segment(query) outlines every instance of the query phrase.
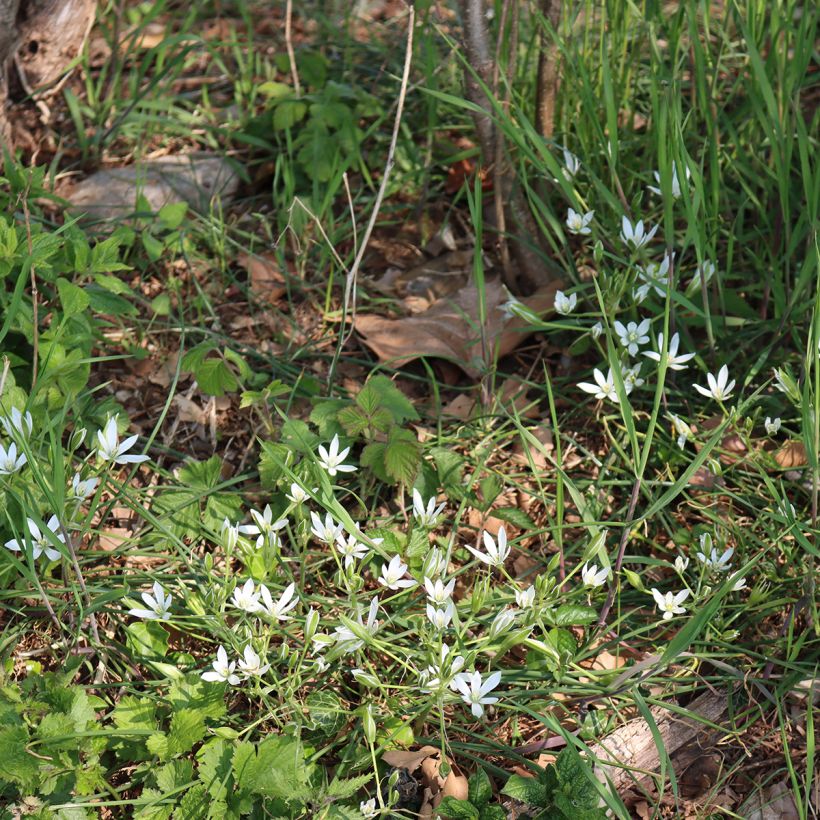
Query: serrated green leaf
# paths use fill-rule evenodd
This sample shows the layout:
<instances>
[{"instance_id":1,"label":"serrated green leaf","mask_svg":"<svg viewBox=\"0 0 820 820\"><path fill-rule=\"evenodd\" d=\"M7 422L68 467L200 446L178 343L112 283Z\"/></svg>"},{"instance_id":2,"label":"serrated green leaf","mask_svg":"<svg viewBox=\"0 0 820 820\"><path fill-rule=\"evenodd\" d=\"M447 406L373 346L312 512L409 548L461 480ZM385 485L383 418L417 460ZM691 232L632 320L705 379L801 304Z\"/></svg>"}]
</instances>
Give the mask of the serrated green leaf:
<instances>
[{"instance_id":1,"label":"serrated green leaf","mask_svg":"<svg viewBox=\"0 0 820 820\"><path fill-rule=\"evenodd\" d=\"M335 435L343 435L344 431L337 419L342 409L349 405L342 399L323 399L316 401L310 415L309 419L312 424L316 425L323 440L330 440Z\"/></svg>"},{"instance_id":2,"label":"serrated green leaf","mask_svg":"<svg viewBox=\"0 0 820 820\"><path fill-rule=\"evenodd\" d=\"M475 806L480 809L488 803L492 796L492 786L489 777L484 769L478 769L475 773L468 778L468 800Z\"/></svg>"},{"instance_id":3,"label":"serrated green leaf","mask_svg":"<svg viewBox=\"0 0 820 820\"><path fill-rule=\"evenodd\" d=\"M340 698L333 692L326 689L320 689L309 694L305 702L308 716L312 722L313 728L327 736L333 735L339 730L346 720L347 715Z\"/></svg>"},{"instance_id":4,"label":"serrated green leaf","mask_svg":"<svg viewBox=\"0 0 820 820\"><path fill-rule=\"evenodd\" d=\"M372 442L363 448L360 458L360 464L364 467L369 468L380 481L389 482L390 478L387 473L385 463L385 456L386 444L379 442Z\"/></svg>"},{"instance_id":5,"label":"serrated green leaf","mask_svg":"<svg viewBox=\"0 0 820 820\"><path fill-rule=\"evenodd\" d=\"M137 621L126 626L126 644L131 652L138 657L161 658L167 654L168 646L168 634L162 626L155 621Z\"/></svg>"},{"instance_id":6,"label":"serrated green leaf","mask_svg":"<svg viewBox=\"0 0 820 820\"><path fill-rule=\"evenodd\" d=\"M543 618L550 624L556 626L564 626L583 625L592 623L597 619L598 615L595 609L587 606L579 605L565 604L552 611L546 611Z\"/></svg>"},{"instance_id":7,"label":"serrated green leaf","mask_svg":"<svg viewBox=\"0 0 820 820\"><path fill-rule=\"evenodd\" d=\"M165 797L159 790L150 788L144 788L140 796L139 800L135 805L136 811L134 815L134 820L169 820L173 811L174 801L172 800L165 804L159 804Z\"/></svg>"},{"instance_id":8,"label":"serrated green leaf","mask_svg":"<svg viewBox=\"0 0 820 820\"><path fill-rule=\"evenodd\" d=\"M192 782L193 778L193 763L189 760L175 760L158 768L155 773L157 786L163 793L167 794L178 790Z\"/></svg>"},{"instance_id":9,"label":"serrated green leaf","mask_svg":"<svg viewBox=\"0 0 820 820\"><path fill-rule=\"evenodd\" d=\"M111 716L116 726L122 730L135 729L156 729L156 704L148 698L138 698L132 695L125 695L119 701L112 712Z\"/></svg>"},{"instance_id":10,"label":"serrated green leaf","mask_svg":"<svg viewBox=\"0 0 820 820\"><path fill-rule=\"evenodd\" d=\"M435 463L439 484L451 500L460 501L466 497L467 489L464 484L464 474L465 462L462 456L452 450L437 446L430 451Z\"/></svg>"},{"instance_id":11,"label":"serrated green leaf","mask_svg":"<svg viewBox=\"0 0 820 820\"><path fill-rule=\"evenodd\" d=\"M497 508L492 511L492 516L508 523L524 531L531 531L537 529L537 526L530 516L522 510L516 507L505 507L501 508Z\"/></svg>"},{"instance_id":12,"label":"serrated green leaf","mask_svg":"<svg viewBox=\"0 0 820 820\"><path fill-rule=\"evenodd\" d=\"M287 800L300 793L308 782L309 770L305 762L301 745L295 738L280 736L272 736L263 741L255 748L250 744L238 744L233 759L234 778L242 790L268 797Z\"/></svg>"},{"instance_id":13,"label":"serrated green leaf","mask_svg":"<svg viewBox=\"0 0 820 820\"><path fill-rule=\"evenodd\" d=\"M234 374L226 362L222 358L214 357L205 359L194 369L193 374L202 392L214 396L221 396L228 392L233 392L238 389L239 384Z\"/></svg>"},{"instance_id":14,"label":"serrated green leaf","mask_svg":"<svg viewBox=\"0 0 820 820\"><path fill-rule=\"evenodd\" d=\"M394 422L400 425L408 421L417 421L419 416L413 404L401 391L390 378L382 374L378 374L370 377L367 383L367 388L371 389L377 394L379 406L385 408L390 412Z\"/></svg>"},{"instance_id":15,"label":"serrated green leaf","mask_svg":"<svg viewBox=\"0 0 820 820\"><path fill-rule=\"evenodd\" d=\"M204 785L197 784L186 791L173 815L174 820L201 820L208 815L211 799Z\"/></svg>"},{"instance_id":16,"label":"serrated green leaf","mask_svg":"<svg viewBox=\"0 0 820 820\"><path fill-rule=\"evenodd\" d=\"M353 796L373 779L373 775L369 773L355 777L346 779L335 779L328 784L326 791L326 796L335 800L339 800L346 799Z\"/></svg>"},{"instance_id":17,"label":"serrated green leaf","mask_svg":"<svg viewBox=\"0 0 820 820\"><path fill-rule=\"evenodd\" d=\"M26 726L18 725L0 729L0 783L16 782L25 787L30 787L37 780L40 764L38 760L27 752L27 745L30 739Z\"/></svg>"},{"instance_id":18,"label":"serrated green leaf","mask_svg":"<svg viewBox=\"0 0 820 820\"><path fill-rule=\"evenodd\" d=\"M385 473L396 482L410 486L416 478L421 461L421 447L414 432L395 427L390 433L385 447L384 456Z\"/></svg>"},{"instance_id":19,"label":"serrated green leaf","mask_svg":"<svg viewBox=\"0 0 820 820\"><path fill-rule=\"evenodd\" d=\"M468 801L455 798L451 796L445 796L442 800L438 807L439 816L456 820L479 820L479 812L478 808Z\"/></svg>"},{"instance_id":20,"label":"serrated green leaf","mask_svg":"<svg viewBox=\"0 0 820 820\"><path fill-rule=\"evenodd\" d=\"M261 441L261 453L258 466L261 483L264 489L272 490L276 488L279 481L284 474L283 465L290 462L290 450L286 445L277 442Z\"/></svg>"},{"instance_id":21,"label":"serrated green leaf","mask_svg":"<svg viewBox=\"0 0 820 820\"><path fill-rule=\"evenodd\" d=\"M310 429L304 421L297 419L289 419L282 425L281 434L281 441L289 448L305 454L313 451L319 442L318 438Z\"/></svg>"},{"instance_id":22,"label":"serrated green leaf","mask_svg":"<svg viewBox=\"0 0 820 820\"><path fill-rule=\"evenodd\" d=\"M486 805L480 811L480 816L479 820L507 820L508 816L507 812L500 805Z\"/></svg>"},{"instance_id":23,"label":"serrated green leaf","mask_svg":"<svg viewBox=\"0 0 820 820\"><path fill-rule=\"evenodd\" d=\"M231 764L233 752L233 747L221 739L217 738L206 742L197 753L199 777L213 799L223 801L227 800L229 793L232 789L232 771Z\"/></svg>"},{"instance_id":24,"label":"serrated green leaf","mask_svg":"<svg viewBox=\"0 0 820 820\"><path fill-rule=\"evenodd\" d=\"M218 720L226 714L226 708L223 695L225 691L222 687L203 681L197 673L190 673L183 678L173 681L169 689L167 700L175 710L186 709L197 710L204 718Z\"/></svg>"},{"instance_id":25,"label":"serrated green leaf","mask_svg":"<svg viewBox=\"0 0 820 820\"><path fill-rule=\"evenodd\" d=\"M547 808L549 797L546 785L535 777L526 777L518 775L511 775L501 792L505 795L521 801L531 807L540 808Z\"/></svg>"},{"instance_id":26,"label":"serrated green leaf","mask_svg":"<svg viewBox=\"0 0 820 820\"><path fill-rule=\"evenodd\" d=\"M307 112L307 107L304 103L297 100L285 99L281 99L276 106L273 113L273 126L274 130L279 131L287 129L292 127L304 118Z\"/></svg>"},{"instance_id":27,"label":"serrated green leaf","mask_svg":"<svg viewBox=\"0 0 820 820\"><path fill-rule=\"evenodd\" d=\"M65 316L68 317L78 315L87 310L90 304L90 298L84 289L76 285L64 278L58 278L56 282L62 308Z\"/></svg>"},{"instance_id":28,"label":"serrated green leaf","mask_svg":"<svg viewBox=\"0 0 820 820\"><path fill-rule=\"evenodd\" d=\"M566 794L571 796L571 805L574 811L581 809L590 810L597 809L600 798L597 790L593 782L594 775L591 769L582 759L574 747L568 746L558 755L555 765L555 769L562 791Z\"/></svg>"},{"instance_id":29,"label":"serrated green leaf","mask_svg":"<svg viewBox=\"0 0 820 820\"><path fill-rule=\"evenodd\" d=\"M168 203L161 207L157 215L158 220L162 223L162 227L171 230L178 228L184 220L188 210L188 204L185 202L177 202L175 203Z\"/></svg>"}]
</instances>

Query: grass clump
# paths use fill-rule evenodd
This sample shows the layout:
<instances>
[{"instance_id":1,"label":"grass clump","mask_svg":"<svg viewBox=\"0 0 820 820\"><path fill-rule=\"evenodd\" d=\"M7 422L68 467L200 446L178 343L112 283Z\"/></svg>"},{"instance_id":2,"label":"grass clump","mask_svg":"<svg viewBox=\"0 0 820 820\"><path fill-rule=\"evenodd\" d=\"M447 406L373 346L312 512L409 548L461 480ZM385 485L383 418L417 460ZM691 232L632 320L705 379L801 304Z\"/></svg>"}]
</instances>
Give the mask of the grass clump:
<instances>
[{"instance_id":1,"label":"grass clump","mask_svg":"<svg viewBox=\"0 0 820 820\"><path fill-rule=\"evenodd\" d=\"M442 226L471 232L481 347L468 364L478 385L428 359L397 372L373 363L341 324L351 313L341 294L384 169L400 56L374 35L398 26L390 19L362 38L357 17L299 9L295 53L263 53L249 26L257 9L240 3L221 37L196 39L209 10L132 9L132 38L160 19L167 27L159 45L101 68L88 61L64 92L77 154L85 160L153 145L230 146L249 170L240 200L202 215L175 203L97 235L56 211L45 173L7 156L0 195L0 340L4 357L0 395L2 669L0 680L0 800L9 817L413 817L627 817L644 801L658 816L741 815L784 789L801 818L815 811L816 576L820 433L820 300L817 240L816 114L810 105L816 12L791 2L566 7L557 27L521 9L517 39L505 31L497 87L486 89L505 154L542 235L530 238L563 274L551 311L533 312L521 292L502 305L537 343L501 359L489 333L485 262L515 235L488 219L479 173L442 204L455 167L468 170L478 151L465 141L474 107L462 94L454 14L420 8L411 85L375 247L390 247L390 231L417 208L417 245ZM533 46L539 30L550 40L564 70L549 139L533 126ZM673 726L678 722L705 748L694 788ZM240 248L264 260L282 294L268 299ZM388 302L371 277L346 290L373 311ZM652 765L625 742L610 754L625 727L642 727ZM99 26L116 40L114 19L102 12Z\"/></svg>"}]
</instances>

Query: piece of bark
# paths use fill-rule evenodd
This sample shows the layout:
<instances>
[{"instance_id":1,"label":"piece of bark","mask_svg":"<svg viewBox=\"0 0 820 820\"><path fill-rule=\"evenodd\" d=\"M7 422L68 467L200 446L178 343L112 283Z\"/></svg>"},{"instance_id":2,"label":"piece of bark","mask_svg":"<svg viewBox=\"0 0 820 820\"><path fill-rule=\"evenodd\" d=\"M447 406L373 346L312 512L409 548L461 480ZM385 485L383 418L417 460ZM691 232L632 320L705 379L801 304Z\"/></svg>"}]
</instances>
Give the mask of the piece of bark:
<instances>
[{"instance_id":1,"label":"piece of bark","mask_svg":"<svg viewBox=\"0 0 820 820\"><path fill-rule=\"evenodd\" d=\"M644 784L651 779L651 774L660 766L660 756L653 733L645 719L641 717L631 720L589 749L597 760L596 772L601 780L610 783L614 791L618 792L636 784ZM699 716L701 720L677 714L664 707L656 706L650 710L667 754L671 757L679 750L695 742L707 746L713 731L703 723L719 724L727 713L730 694L706 692L687 705L687 711Z\"/></svg>"}]
</instances>

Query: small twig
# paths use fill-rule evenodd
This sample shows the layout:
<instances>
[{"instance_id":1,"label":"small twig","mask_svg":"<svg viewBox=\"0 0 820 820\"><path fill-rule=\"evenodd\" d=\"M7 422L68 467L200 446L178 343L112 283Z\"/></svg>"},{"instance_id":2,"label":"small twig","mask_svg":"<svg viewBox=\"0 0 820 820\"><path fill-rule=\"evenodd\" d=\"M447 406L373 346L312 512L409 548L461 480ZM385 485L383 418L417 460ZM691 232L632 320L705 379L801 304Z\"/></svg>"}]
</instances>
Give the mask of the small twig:
<instances>
[{"instance_id":1,"label":"small twig","mask_svg":"<svg viewBox=\"0 0 820 820\"><path fill-rule=\"evenodd\" d=\"M287 0L285 14L285 43L296 97L301 97L301 88L292 41L292 0Z\"/></svg>"},{"instance_id":2,"label":"small twig","mask_svg":"<svg viewBox=\"0 0 820 820\"><path fill-rule=\"evenodd\" d=\"M382 177L370 217L355 258L346 276L342 322L342 333L337 354L332 363L328 379L332 382L339 351L349 338L353 331L353 322L349 331L345 334L344 327L349 310L355 317L355 297L356 277L370 238L376 223L382 202L385 196L388 182L395 160L395 153L407 90L413 51L413 43L415 16L415 8L410 5L408 13L408 23L405 58L393 129L386 162Z\"/></svg>"},{"instance_id":3,"label":"small twig","mask_svg":"<svg viewBox=\"0 0 820 820\"><path fill-rule=\"evenodd\" d=\"M618 576L622 566L626 547L640 492L641 484L641 476L635 479L620 541L612 579L606 600L597 623L599 629L606 625L606 620L615 598Z\"/></svg>"}]
</instances>

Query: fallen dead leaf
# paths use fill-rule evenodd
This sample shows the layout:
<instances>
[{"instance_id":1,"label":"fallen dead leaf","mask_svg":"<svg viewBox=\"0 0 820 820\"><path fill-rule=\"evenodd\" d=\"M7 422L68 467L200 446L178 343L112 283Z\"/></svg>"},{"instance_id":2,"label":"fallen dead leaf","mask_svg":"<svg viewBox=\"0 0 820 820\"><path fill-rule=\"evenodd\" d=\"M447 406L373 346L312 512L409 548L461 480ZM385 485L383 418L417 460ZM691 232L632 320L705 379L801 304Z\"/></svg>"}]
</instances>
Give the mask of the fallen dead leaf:
<instances>
[{"instance_id":1,"label":"fallen dead leaf","mask_svg":"<svg viewBox=\"0 0 820 820\"><path fill-rule=\"evenodd\" d=\"M250 288L251 292L261 301L265 301L271 304L276 303L287 291L286 283L275 257L271 254L256 254L240 253L237 257L237 262L247 270Z\"/></svg>"},{"instance_id":2,"label":"fallen dead leaf","mask_svg":"<svg viewBox=\"0 0 820 820\"><path fill-rule=\"evenodd\" d=\"M439 300L421 314L393 319L371 314L358 314L353 324L365 344L373 350L380 360L398 367L423 356L431 356L451 361L469 375L475 377L482 371L481 336L478 323L479 297L477 288L471 281L451 298ZM509 354L526 339L526 322L516 317L506 318L499 308L508 299L500 280L487 281L485 298L487 321L486 334L493 351L497 350L500 357ZM556 290L561 286L558 282L553 284L520 301L537 314L542 314L552 307Z\"/></svg>"},{"instance_id":3,"label":"fallen dead leaf","mask_svg":"<svg viewBox=\"0 0 820 820\"><path fill-rule=\"evenodd\" d=\"M199 424L204 425L208 422L208 413L207 408L202 407L194 401L182 395L176 394L172 401L176 411L176 418L182 422Z\"/></svg>"},{"instance_id":4,"label":"fallen dead leaf","mask_svg":"<svg viewBox=\"0 0 820 820\"><path fill-rule=\"evenodd\" d=\"M799 816L794 800L788 786L784 783L776 783L765 791L759 790L755 792L751 799L746 801L741 808L741 815L749 820L796 820Z\"/></svg>"},{"instance_id":5,"label":"fallen dead leaf","mask_svg":"<svg viewBox=\"0 0 820 820\"><path fill-rule=\"evenodd\" d=\"M808 463L807 453L804 445L801 441L795 440L789 440L782 445L774 455L775 460L779 466L786 468L792 468L806 466Z\"/></svg>"}]
</instances>

